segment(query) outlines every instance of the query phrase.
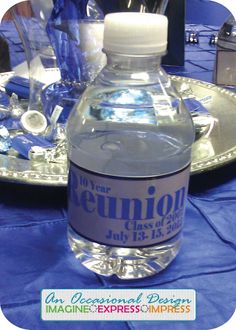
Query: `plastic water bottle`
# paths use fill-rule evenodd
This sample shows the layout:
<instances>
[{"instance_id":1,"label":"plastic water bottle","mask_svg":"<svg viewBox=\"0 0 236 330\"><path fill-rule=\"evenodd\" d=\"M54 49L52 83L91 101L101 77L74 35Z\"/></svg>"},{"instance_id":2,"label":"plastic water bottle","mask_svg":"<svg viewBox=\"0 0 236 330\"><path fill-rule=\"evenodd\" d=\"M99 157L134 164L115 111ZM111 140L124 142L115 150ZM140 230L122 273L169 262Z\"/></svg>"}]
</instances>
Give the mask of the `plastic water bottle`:
<instances>
[{"instance_id":1,"label":"plastic water bottle","mask_svg":"<svg viewBox=\"0 0 236 330\"><path fill-rule=\"evenodd\" d=\"M157 273L166 267L176 256L180 247L190 168L191 146L194 140L194 132L191 117L161 66L161 56L166 52L168 20L164 15L140 13L113 13L105 16L104 39L104 51L107 56L107 64L97 77L92 85L87 88L79 102L71 113L67 127L70 167L68 189L69 243L76 256L84 266L96 273L106 276L115 275L122 279L132 279L146 277Z\"/></svg>"}]
</instances>

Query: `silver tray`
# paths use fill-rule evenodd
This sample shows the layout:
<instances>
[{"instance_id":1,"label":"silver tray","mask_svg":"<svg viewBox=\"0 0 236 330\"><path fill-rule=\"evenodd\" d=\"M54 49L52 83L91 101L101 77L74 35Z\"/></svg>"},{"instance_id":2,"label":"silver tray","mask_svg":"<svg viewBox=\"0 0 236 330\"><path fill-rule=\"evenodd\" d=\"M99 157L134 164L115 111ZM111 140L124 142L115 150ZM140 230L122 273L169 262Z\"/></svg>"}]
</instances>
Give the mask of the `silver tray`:
<instances>
[{"instance_id":1,"label":"silver tray","mask_svg":"<svg viewBox=\"0 0 236 330\"><path fill-rule=\"evenodd\" d=\"M178 90L181 89L182 84L188 84L191 88L195 96L200 99L207 96L210 101L204 105L212 116L215 118L213 126L208 134L202 136L194 142L192 156L191 175L212 170L219 167L223 166L236 159L236 93L230 91L226 89L218 87L212 84L201 81L183 77L171 76L171 79ZM49 186L67 186L67 176L68 170L67 163L61 164L38 162L21 159L14 155L6 155L0 154L0 180L29 184ZM5 73L0 75L0 86L4 86L13 73Z\"/></svg>"}]
</instances>

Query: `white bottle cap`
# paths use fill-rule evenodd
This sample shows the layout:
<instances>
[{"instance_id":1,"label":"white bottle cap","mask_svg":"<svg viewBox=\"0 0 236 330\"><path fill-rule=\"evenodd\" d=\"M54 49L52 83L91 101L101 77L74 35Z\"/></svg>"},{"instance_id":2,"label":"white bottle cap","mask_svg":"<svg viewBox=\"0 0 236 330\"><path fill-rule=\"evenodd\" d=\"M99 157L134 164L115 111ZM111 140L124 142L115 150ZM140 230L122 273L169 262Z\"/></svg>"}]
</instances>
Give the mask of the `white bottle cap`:
<instances>
[{"instance_id":1,"label":"white bottle cap","mask_svg":"<svg viewBox=\"0 0 236 330\"><path fill-rule=\"evenodd\" d=\"M144 55L162 53L166 52L167 41L168 20L166 16L158 14L131 12L106 14L104 22L104 51L113 52L123 54L129 54Z\"/></svg>"},{"instance_id":2,"label":"white bottle cap","mask_svg":"<svg viewBox=\"0 0 236 330\"><path fill-rule=\"evenodd\" d=\"M21 117L20 122L23 129L27 132L34 134L41 134L46 130L47 126L47 120L45 116L43 114L36 110L28 110L30 111L26 111Z\"/></svg>"}]
</instances>

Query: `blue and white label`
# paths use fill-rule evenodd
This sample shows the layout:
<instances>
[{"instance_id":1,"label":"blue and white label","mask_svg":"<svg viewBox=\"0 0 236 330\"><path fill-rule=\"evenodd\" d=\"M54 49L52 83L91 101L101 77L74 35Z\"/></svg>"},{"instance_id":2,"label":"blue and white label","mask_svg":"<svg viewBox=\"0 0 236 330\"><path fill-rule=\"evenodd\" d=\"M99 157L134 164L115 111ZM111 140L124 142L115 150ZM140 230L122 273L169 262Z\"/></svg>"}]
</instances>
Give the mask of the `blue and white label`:
<instances>
[{"instance_id":1,"label":"blue and white label","mask_svg":"<svg viewBox=\"0 0 236 330\"><path fill-rule=\"evenodd\" d=\"M76 232L89 240L102 244L125 247L137 247L150 246L167 240L176 235L182 229L186 198L188 189L189 171L189 166L181 171L171 175L162 177L142 178L124 178L101 175L87 171L71 163L70 167L69 182L69 222Z\"/></svg>"}]
</instances>

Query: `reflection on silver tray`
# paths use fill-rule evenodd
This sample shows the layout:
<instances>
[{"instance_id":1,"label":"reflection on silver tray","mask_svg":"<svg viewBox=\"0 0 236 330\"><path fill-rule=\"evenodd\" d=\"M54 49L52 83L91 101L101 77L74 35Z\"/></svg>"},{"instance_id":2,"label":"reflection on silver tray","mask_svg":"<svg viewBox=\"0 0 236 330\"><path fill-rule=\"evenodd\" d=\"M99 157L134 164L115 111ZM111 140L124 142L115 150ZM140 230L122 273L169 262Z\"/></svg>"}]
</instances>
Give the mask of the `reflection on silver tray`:
<instances>
[{"instance_id":1,"label":"reflection on silver tray","mask_svg":"<svg viewBox=\"0 0 236 330\"><path fill-rule=\"evenodd\" d=\"M183 84L188 84L191 88L195 96L200 99L207 96L209 97L209 101L204 105L215 120L214 125L208 133L196 140L193 146L191 172L192 175L211 170L222 166L236 159L236 132L235 128L236 118L236 93L230 91L205 82L183 77L171 76L172 80L178 91L182 88ZM30 184L50 186L67 186L67 163L61 164L38 162L21 159L14 155L4 155L0 154L0 180ZM4 86L5 82L12 76L12 72L0 75L0 86Z\"/></svg>"}]
</instances>

